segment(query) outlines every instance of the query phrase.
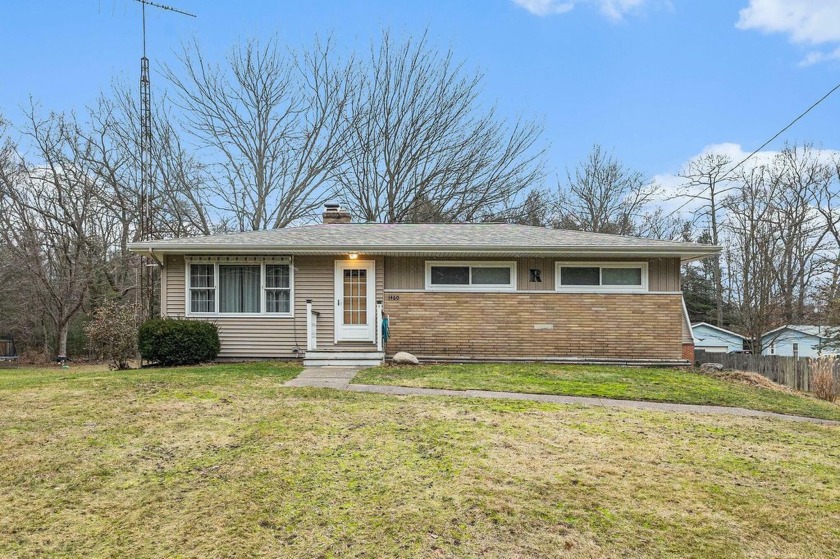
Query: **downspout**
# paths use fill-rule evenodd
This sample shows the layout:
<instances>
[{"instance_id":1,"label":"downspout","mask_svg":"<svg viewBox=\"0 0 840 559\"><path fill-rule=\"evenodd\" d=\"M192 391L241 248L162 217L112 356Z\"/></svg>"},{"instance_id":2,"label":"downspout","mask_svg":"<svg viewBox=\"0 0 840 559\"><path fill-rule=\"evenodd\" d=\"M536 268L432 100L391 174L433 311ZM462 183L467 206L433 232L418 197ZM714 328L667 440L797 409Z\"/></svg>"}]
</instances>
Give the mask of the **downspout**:
<instances>
[{"instance_id":1,"label":"downspout","mask_svg":"<svg viewBox=\"0 0 840 559\"><path fill-rule=\"evenodd\" d=\"M684 295L681 298L683 312L685 321L693 344L696 345L697 340L693 333L693 329L684 299Z\"/></svg>"},{"instance_id":2,"label":"downspout","mask_svg":"<svg viewBox=\"0 0 840 559\"><path fill-rule=\"evenodd\" d=\"M149 248L148 251L148 256L155 261L160 268L164 268L164 265L162 261L154 254L153 249L154 248Z\"/></svg>"}]
</instances>

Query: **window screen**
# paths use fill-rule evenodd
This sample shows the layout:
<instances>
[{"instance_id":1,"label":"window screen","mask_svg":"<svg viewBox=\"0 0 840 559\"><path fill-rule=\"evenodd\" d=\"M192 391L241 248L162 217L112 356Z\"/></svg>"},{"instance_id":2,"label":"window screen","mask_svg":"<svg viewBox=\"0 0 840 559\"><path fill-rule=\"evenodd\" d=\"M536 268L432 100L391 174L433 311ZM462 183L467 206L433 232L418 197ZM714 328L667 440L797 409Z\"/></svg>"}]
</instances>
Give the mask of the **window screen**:
<instances>
[{"instance_id":1,"label":"window screen","mask_svg":"<svg viewBox=\"0 0 840 559\"><path fill-rule=\"evenodd\" d=\"M436 285L469 285L470 269L468 266L431 266L431 284Z\"/></svg>"},{"instance_id":2,"label":"window screen","mask_svg":"<svg viewBox=\"0 0 840 559\"><path fill-rule=\"evenodd\" d=\"M596 267L561 267L561 285L574 286L600 286L600 268Z\"/></svg>"},{"instance_id":3,"label":"window screen","mask_svg":"<svg viewBox=\"0 0 840 559\"><path fill-rule=\"evenodd\" d=\"M211 313L215 312L215 270L213 264L192 264L190 268L190 311L196 313Z\"/></svg>"},{"instance_id":4,"label":"window screen","mask_svg":"<svg viewBox=\"0 0 840 559\"><path fill-rule=\"evenodd\" d=\"M511 269L508 267L471 267L471 281L472 285L507 285L511 283Z\"/></svg>"},{"instance_id":5,"label":"window screen","mask_svg":"<svg viewBox=\"0 0 840 559\"><path fill-rule=\"evenodd\" d=\"M642 272L641 268L630 267L614 268L605 268L601 268L602 285L627 286L638 286L642 285Z\"/></svg>"},{"instance_id":6,"label":"window screen","mask_svg":"<svg viewBox=\"0 0 840 559\"><path fill-rule=\"evenodd\" d=\"M287 313L291 312L291 298L290 265L266 265L266 282L265 287L266 309L266 313Z\"/></svg>"}]
</instances>

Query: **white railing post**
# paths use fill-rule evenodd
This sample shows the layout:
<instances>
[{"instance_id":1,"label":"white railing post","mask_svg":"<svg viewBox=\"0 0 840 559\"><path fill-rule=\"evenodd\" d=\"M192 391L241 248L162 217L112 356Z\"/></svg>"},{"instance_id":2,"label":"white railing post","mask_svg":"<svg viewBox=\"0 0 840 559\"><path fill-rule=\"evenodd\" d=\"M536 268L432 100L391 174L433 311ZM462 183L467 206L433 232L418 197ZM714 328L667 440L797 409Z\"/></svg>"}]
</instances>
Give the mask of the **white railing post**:
<instances>
[{"instance_id":1,"label":"white railing post","mask_svg":"<svg viewBox=\"0 0 840 559\"><path fill-rule=\"evenodd\" d=\"M306 321L307 351L311 351L315 349L315 344L313 338L313 324L312 301L311 299L306 299Z\"/></svg>"},{"instance_id":2,"label":"white railing post","mask_svg":"<svg viewBox=\"0 0 840 559\"><path fill-rule=\"evenodd\" d=\"M383 351L382 325L383 311L383 306L382 301L377 301L376 308L376 329L375 336L377 348L379 352Z\"/></svg>"}]
</instances>

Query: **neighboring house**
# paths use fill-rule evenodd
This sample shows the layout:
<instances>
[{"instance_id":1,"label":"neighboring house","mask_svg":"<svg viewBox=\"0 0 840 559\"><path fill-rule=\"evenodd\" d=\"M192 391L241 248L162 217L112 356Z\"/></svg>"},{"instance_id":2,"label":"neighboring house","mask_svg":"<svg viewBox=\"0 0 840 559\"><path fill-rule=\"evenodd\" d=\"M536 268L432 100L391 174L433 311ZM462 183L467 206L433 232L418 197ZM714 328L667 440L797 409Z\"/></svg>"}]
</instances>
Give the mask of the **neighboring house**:
<instances>
[{"instance_id":1,"label":"neighboring house","mask_svg":"<svg viewBox=\"0 0 840 559\"><path fill-rule=\"evenodd\" d=\"M506 224L352 224L346 212L331 204L324 213L324 224L254 232L132 243L129 250L151 257L161 266L162 315L210 320L220 327L221 359L305 357L305 363L365 364L379 362L387 354L405 350L427 360L601 360L627 362L683 363L693 359L692 337L680 289L680 263L718 254L715 246ZM381 315L389 319L390 341L382 340Z\"/></svg>"},{"instance_id":2,"label":"neighboring house","mask_svg":"<svg viewBox=\"0 0 840 559\"><path fill-rule=\"evenodd\" d=\"M811 325L786 325L762 334L762 355L773 355L799 357L816 357L827 354L834 354L838 352L837 348L833 347L829 344L829 333L827 327Z\"/></svg>"},{"instance_id":3,"label":"neighboring house","mask_svg":"<svg viewBox=\"0 0 840 559\"><path fill-rule=\"evenodd\" d=\"M713 325L705 322L692 324L695 349L701 349L709 353L728 353L738 351L743 351L746 338L739 334Z\"/></svg>"}]
</instances>

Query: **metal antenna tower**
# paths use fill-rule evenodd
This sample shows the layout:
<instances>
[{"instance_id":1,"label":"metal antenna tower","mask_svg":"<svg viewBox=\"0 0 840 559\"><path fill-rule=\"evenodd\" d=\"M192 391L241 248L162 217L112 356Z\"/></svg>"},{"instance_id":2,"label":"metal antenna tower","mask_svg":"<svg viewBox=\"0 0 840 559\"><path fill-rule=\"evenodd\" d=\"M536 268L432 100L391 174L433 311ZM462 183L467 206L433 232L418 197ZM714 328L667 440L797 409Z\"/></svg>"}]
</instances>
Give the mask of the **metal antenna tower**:
<instances>
[{"instance_id":1,"label":"metal antenna tower","mask_svg":"<svg viewBox=\"0 0 840 559\"><path fill-rule=\"evenodd\" d=\"M191 13L169 6L146 0L135 0L142 5L142 28L143 54L141 58L140 73L140 184L139 195L140 239L146 241L151 240L154 235L154 198L152 156L153 138L152 125L150 75L149 68L149 61L146 55L146 5L194 18L198 16ZM140 288L138 293L141 299L145 298L148 316L152 316L153 312L154 286L154 262L142 262L146 265L141 267Z\"/></svg>"}]
</instances>

